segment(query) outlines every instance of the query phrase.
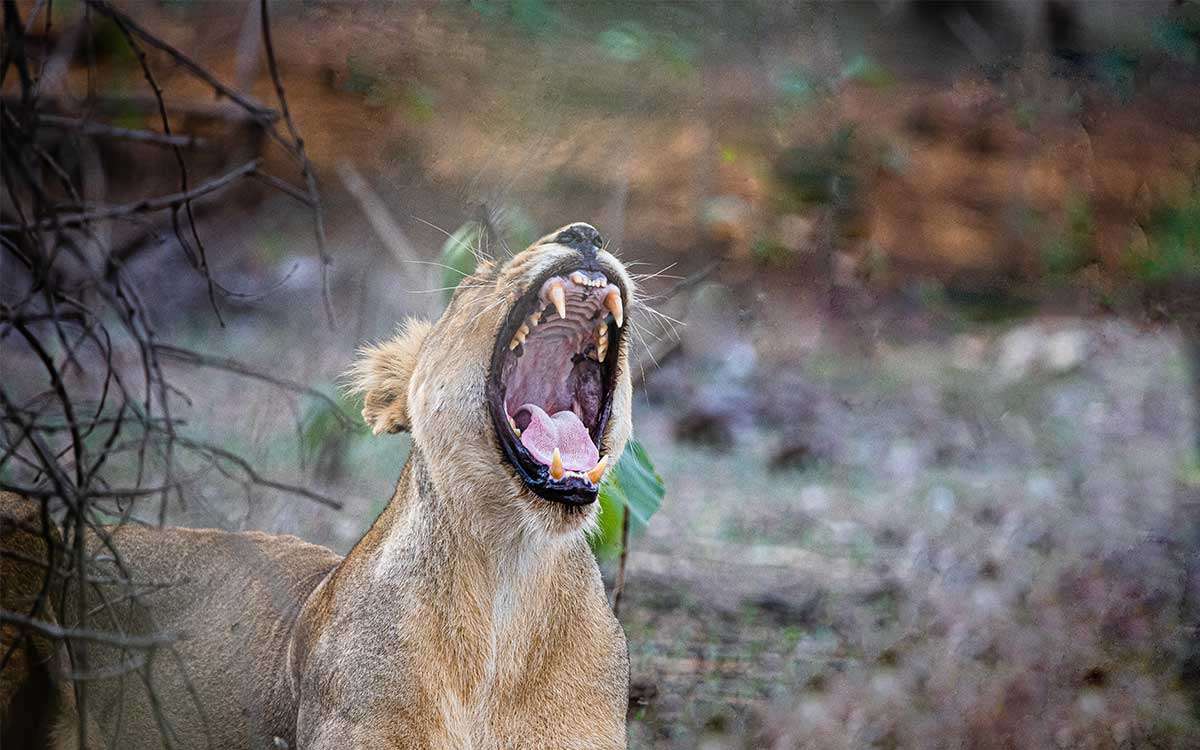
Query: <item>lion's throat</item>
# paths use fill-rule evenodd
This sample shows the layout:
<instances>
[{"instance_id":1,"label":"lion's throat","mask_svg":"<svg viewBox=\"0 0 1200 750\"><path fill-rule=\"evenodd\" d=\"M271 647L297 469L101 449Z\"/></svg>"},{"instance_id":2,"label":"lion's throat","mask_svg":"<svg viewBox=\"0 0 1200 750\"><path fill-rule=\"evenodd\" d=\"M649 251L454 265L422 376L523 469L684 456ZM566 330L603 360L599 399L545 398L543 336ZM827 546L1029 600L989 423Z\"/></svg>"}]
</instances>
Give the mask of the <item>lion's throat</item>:
<instances>
[{"instance_id":1,"label":"lion's throat","mask_svg":"<svg viewBox=\"0 0 1200 750\"><path fill-rule=\"evenodd\" d=\"M555 448L559 451L563 468L567 470L585 472L591 470L599 461L599 453L584 424L574 412L568 410L560 411L552 416L535 404L525 404L517 411L529 413L530 421L521 433L520 441L533 457L542 464L550 466Z\"/></svg>"}]
</instances>

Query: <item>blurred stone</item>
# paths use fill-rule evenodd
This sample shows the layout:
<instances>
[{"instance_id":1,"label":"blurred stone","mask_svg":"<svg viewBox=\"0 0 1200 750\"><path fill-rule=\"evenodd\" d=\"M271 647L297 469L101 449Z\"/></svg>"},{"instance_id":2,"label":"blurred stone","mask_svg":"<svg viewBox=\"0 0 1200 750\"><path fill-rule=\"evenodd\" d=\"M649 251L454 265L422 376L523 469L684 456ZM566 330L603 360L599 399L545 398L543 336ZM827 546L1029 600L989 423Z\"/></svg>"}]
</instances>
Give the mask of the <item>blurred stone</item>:
<instances>
[{"instance_id":1,"label":"blurred stone","mask_svg":"<svg viewBox=\"0 0 1200 750\"><path fill-rule=\"evenodd\" d=\"M936 485L927 492L926 501L929 505L931 510L938 515L944 517L948 517L954 512L956 505L956 497L954 491L943 485Z\"/></svg>"},{"instance_id":2,"label":"blurred stone","mask_svg":"<svg viewBox=\"0 0 1200 750\"><path fill-rule=\"evenodd\" d=\"M954 337L950 346L954 366L966 370L981 370L985 365L985 357L988 344L982 335L963 334Z\"/></svg>"},{"instance_id":3,"label":"blurred stone","mask_svg":"<svg viewBox=\"0 0 1200 750\"><path fill-rule=\"evenodd\" d=\"M733 434L730 414L725 411L696 405L678 418L674 426L674 434L676 439L682 442L701 445L725 452L732 446Z\"/></svg>"},{"instance_id":4,"label":"blurred stone","mask_svg":"<svg viewBox=\"0 0 1200 750\"><path fill-rule=\"evenodd\" d=\"M768 461L768 466L771 471L802 470L814 467L818 464L817 454L810 442L803 437L797 436L789 439L783 443L773 452Z\"/></svg>"},{"instance_id":5,"label":"blurred stone","mask_svg":"<svg viewBox=\"0 0 1200 750\"><path fill-rule=\"evenodd\" d=\"M888 451L885 465L888 472L897 480L904 481L913 479L921 467L921 462L919 452L913 444L907 441L898 441L893 444Z\"/></svg>"},{"instance_id":6,"label":"blurred stone","mask_svg":"<svg viewBox=\"0 0 1200 750\"><path fill-rule=\"evenodd\" d=\"M751 209L746 201L735 195L721 195L708 200L704 205L702 210L703 224L710 237L719 242L727 243L735 257L743 257L748 254L749 246L747 231Z\"/></svg>"},{"instance_id":7,"label":"blurred stone","mask_svg":"<svg viewBox=\"0 0 1200 750\"><path fill-rule=\"evenodd\" d=\"M1030 373L1035 363L1038 353L1039 333L1031 327L1020 327L1006 333L999 342L999 352L996 365L999 374L1003 380L1012 381L1023 379Z\"/></svg>"},{"instance_id":8,"label":"blurred stone","mask_svg":"<svg viewBox=\"0 0 1200 750\"><path fill-rule=\"evenodd\" d=\"M815 514L828 509L830 505L829 493L825 488L819 485L810 484L803 487L800 493L800 506L806 513Z\"/></svg>"},{"instance_id":9,"label":"blurred stone","mask_svg":"<svg viewBox=\"0 0 1200 750\"><path fill-rule=\"evenodd\" d=\"M1059 331L1051 334L1045 339L1042 350L1042 364L1050 372L1058 374L1069 372L1078 368L1086 359L1088 339L1084 331L1078 329Z\"/></svg>"},{"instance_id":10,"label":"blurred stone","mask_svg":"<svg viewBox=\"0 0 1200 750\"><path fill-rule=\"evenodd\" d=\"M799 214L788 214L781 217L778 222L778 241L784 247L796 254L811 252L814 245L814 231L816 223L813 219Z\"/></svg>"}]
</instances>

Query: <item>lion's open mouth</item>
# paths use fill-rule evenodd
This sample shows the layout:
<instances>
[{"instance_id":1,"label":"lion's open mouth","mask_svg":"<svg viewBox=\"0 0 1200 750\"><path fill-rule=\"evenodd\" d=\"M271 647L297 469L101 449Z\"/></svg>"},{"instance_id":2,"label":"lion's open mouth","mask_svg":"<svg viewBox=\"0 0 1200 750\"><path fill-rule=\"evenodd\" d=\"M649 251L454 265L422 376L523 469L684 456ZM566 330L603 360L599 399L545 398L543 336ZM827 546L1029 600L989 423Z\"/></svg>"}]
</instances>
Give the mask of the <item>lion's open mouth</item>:
<instances>
[{"instance_id":1,"label":"lion's open mouth","mask_svg":"<svg viewBox=\"0 0 1200 750\"><path fill-rule=\"evenodd\" d=\"M610 410L623 317L623 291L600 270L579 268L542 277L516 304L500 330L489 378L489 400L497 435L505 455L527 486L542 498L577 505L593 502L610 458L601 454L601 445Z\"/></svg>"}]
</instances>

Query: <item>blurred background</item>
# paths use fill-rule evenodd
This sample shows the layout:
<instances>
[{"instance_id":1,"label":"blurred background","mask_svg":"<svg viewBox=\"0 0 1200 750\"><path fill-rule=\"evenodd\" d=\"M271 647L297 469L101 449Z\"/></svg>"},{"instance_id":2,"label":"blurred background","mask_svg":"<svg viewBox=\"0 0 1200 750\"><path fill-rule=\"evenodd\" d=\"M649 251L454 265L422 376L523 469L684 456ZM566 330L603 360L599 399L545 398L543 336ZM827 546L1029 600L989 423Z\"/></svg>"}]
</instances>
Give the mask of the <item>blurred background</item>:
<instances>
[{"instance_id":1,"label":"blurred background","mask_svg":"<svg viewBox=\"0 0 1200 750\"><path fill-rule=\"evenodd\" d=\"M322 272L310 205L264 180L245 180L193 203L218 306L167 221L111 221L100 226L143 292L146 315L162 341L213 358L231 358L326 394L335 404L178 357L164 364L186 397L173 407L182 433L227 447L268 475L341 501L341 511L261 488L231 488L212 470L164 513L171 523L282 532L347 551L386 503L407 451L407 436L374 437L336 417L359 412L336 388L358 345L387 336L405 315L437 316L449 282L438 266L463 238L499 258L554 228L577 219L595 224L640 280L645 306L634 312L635 430L667 487L660 511L632 537L621 612L631 654L630 745L639 748L1183 748L1200 746L1200 479L1196 423L1200 353L1200 2L1155 2L680 2L424 0L394 3L272 2L271 37L289 105L321 192L333 325L322 303ZM79 2L21 0L5 18L7 44L18 19L40 79L36 107L63 127L40 133L39 149L72 152L87 204L116 204L180 188L174 152L114 130L163 130L138 58L111 17ZM145 47L195 185L257 157L269 172L294 177L296 168L261 126L160 49ZM236 91L274 103L257 2L119 2L116 6ZM2 377L11 390L33 395L47 386L27 353L5 337ZM596 549L611 583L618 544L610 513ZM0 295L17 294L15 263L0 257ZM20 97L16 72L2 80L6 102Z\"/></svg>"}]
</instances>

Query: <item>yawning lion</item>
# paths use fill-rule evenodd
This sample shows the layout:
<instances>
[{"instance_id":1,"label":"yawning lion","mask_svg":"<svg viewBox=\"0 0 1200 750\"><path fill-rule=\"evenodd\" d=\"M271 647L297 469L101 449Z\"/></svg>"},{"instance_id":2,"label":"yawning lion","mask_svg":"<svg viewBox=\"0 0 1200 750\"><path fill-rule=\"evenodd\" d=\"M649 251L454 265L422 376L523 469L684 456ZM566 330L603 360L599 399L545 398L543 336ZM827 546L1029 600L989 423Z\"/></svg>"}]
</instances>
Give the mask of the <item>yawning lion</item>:
<instances>
[{"instance_id":1,"label":"yawning lion","mask_svg":"<svg viewBox=\"0 0 1200 750\"><path fill-rule=\"evenodd\" d=\"M113 530L111 551L91 539L95 580L83 596L70 587L35 615L48 625L34 632L5 622L0 646L17 645L0 679L4 746L72 746L77 736L77 691L84 691L88 745L119 748L600 748L625 747L628 664L624 634L609 608L585 534L596 521L598 483L620 455L630 432L631 386L623 331L635 288L621 263L606 251L595 228L577 222L548 235L504 263L486 262L460 284L448 308L436 322L408 321L394 339L364 350L350 377L364 398L363 416L375 434L410 430L413 446L389 505L345 558L292 537L128 525ZM28 612L40 593L46 555L37 503L0 495L3 609ZM69 681L77 666L51 638L57 627L74 628L78 612L88 612L87 629L115 635L86 644L88 680ZM154 584L134 600L104 591L117 557L132 578ZM178 634L174 654L117 647L160 634ZM149 684L125 666L154 654ZM65 622L52 623L51 609L68 613Z\"/></svg>"}]
</instances>

